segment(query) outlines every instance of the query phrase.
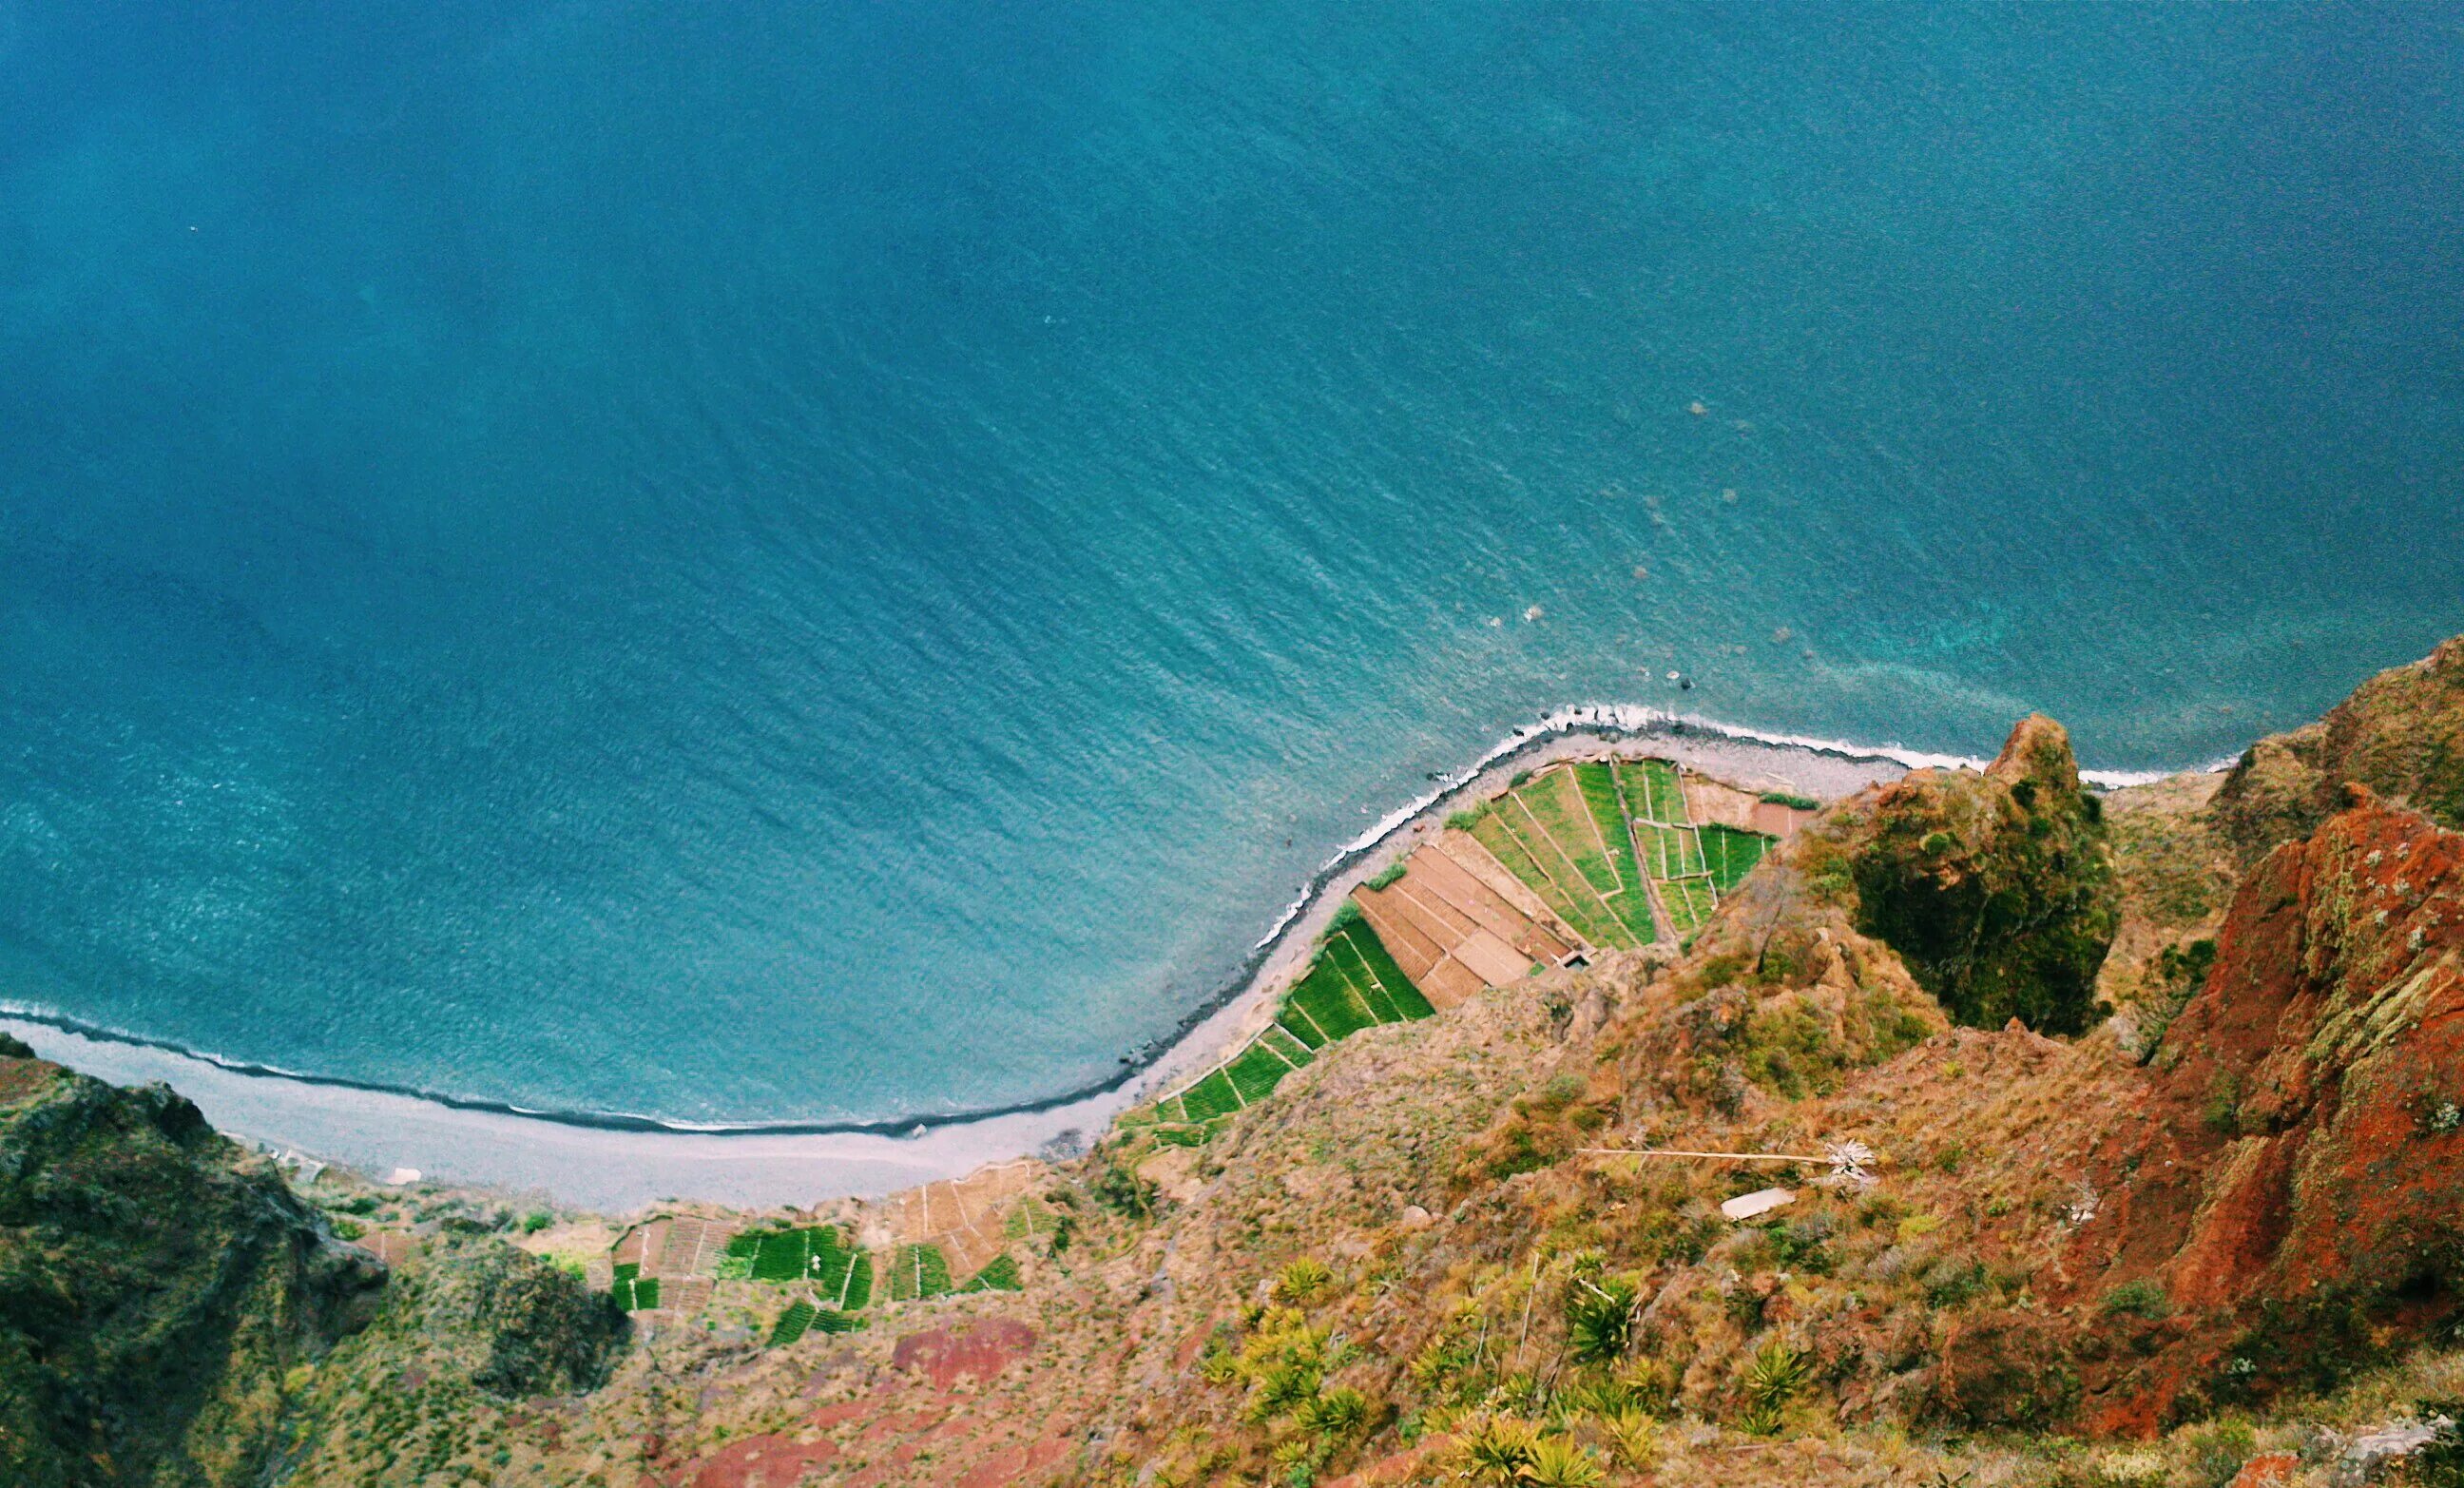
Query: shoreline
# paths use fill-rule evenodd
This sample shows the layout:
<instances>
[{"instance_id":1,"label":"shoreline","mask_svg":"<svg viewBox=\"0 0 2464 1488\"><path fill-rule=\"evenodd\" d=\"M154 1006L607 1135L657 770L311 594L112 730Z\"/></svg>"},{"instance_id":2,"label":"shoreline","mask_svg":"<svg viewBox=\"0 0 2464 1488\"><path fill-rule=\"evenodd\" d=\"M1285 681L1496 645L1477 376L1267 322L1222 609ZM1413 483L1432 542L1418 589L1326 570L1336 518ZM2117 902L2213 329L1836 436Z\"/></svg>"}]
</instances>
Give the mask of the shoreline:
<instances>
[{"instance_id":1,"label":"shoreline","mask_svg":"<svg viewBox=\"0 0 2464 1488\"><path fill-rule=\"evenodd\" d=\"M1513 772L1570 758L1665 756L1714 779L1755 789L1783 788L1827 801L1924 766L1983 767L1979 759L1745 729L1626 703L1562 708L1520 728L1344 845L1309 879L1220 988L1167 1035L1133 1053L1136 1063L1100 1084L1002 1108L858 1122L691 1123L628 1113L527 1109L512 1102L307 1074L230 1059L15 1004L0 1003L0 1026L58 1064L122 1083L165 1080L197 1102L219 1130L372 1174L408 1167L429 1182L546 1194L616 1213L672 1198L762 1207L876 1195L1099 1135L1115 1115L1206 1069L1266 1020L1351 888L1412 849L1467 797L1502 788ZM2178 772L2085 771L2100 786L2140 784Z\"/></svg>"}]
</instances>

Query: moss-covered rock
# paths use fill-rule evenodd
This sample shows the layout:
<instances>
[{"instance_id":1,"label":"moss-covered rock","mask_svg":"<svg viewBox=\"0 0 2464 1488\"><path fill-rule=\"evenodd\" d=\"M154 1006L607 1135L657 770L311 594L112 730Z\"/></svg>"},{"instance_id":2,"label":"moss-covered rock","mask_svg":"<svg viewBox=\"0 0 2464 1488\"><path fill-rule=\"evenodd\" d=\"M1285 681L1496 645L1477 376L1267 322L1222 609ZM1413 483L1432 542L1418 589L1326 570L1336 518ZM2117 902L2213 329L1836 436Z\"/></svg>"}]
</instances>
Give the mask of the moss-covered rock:
<instances>
[{"instance_id":1,"label":"moss-covered rock","mask_svg":"<svg viewBox=\"0 0 2464 1488\"><path fill-rule=\"evenodd\" d=\"M2099 1018L2095 980L2120 923L2120 894L2099 802L2082 788L2067 735L2057 722L2034 715L2019 723L1987 772L1924 770L1881 790L1847 830L1859 833L1848 854L1859 899L1859 927L1895 948L1917 979L1959 1023L1997 1028L2014 1017L2038 1033L2081 1033Z\"/></svg>"},{"instance_id":2,"label":"moss-covered rock","mask_svg":"<svg viewBox=\"0 0 2464 1488\"><path fill-rule=\"evenodd\" d=\"M271 1166L213 1132L194 1105L163 1086L120 1089L35 1059L23 1043L0 1039L0 1482L32 1485L100 1483L220 1484L260 1480L272 1459L286 1404L286 1376L365 1319L385 1272L370 1256L334 1240L316 1212L294 1196Z\"/></svg>"}]
</instances>

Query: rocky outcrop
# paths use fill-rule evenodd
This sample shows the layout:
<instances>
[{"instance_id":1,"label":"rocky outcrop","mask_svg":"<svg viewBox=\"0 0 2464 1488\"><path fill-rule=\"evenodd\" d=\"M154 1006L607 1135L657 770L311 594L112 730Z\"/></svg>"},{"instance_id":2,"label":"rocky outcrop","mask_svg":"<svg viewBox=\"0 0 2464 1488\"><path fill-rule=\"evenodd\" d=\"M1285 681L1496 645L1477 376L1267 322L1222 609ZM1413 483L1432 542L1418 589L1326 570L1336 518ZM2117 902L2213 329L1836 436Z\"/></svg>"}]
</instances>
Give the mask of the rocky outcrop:
<instances>
[{"instance_id":1,"label":"rocky outcrop","mask_svg":"<svg viewBox=\"0 0 2464 1488\"><path fill-rule=\"evenodd\" d=\"M371 1257L333 1240L319 1214L295 1197L273 1167L212 1131L195 1106L161 1085L124 1091L35 1059L24 1044L0 1037L0 1482L32 1485L99 1483L196 1484L256 1481L273 1456L286 1402L286 1376L367 1318L385 1273Z\"/></svg>"},{"instance_id":2,"label":"rocky outcrop","mask_svg":"<svg viewBox=\"0 0 2464 1488\"><path fill-rule=\"evenodd\" d=\"M2326 1383L2464 1315L2464 836L2353 787L2348 807L2304 842L2278 847L2245 880L2219 938L2217 965L2160 1046L2145 1131L2109 1146L2114 1202L2079 1234L2069 1267L2097 1295L2141 1299L2134 1345L2090 1366L2088 1424L2130 1431L2218 1405Z\"/></svg>"},{"instance_id":3,"label":"rocky outcrop","mask_svg":"<svg viewBox=\"0 0 2464 1488\"><path fill-rule=\"evenodd\" d=\"M2120 887L2106 848L2100 803L2082 788L2066 731L2049 718L2023 719L1986 773L1923 770L1881 790L1841 824L1853 833L1853 876L1859 901L1859 928L1895 948L1917 979L1958 1023L1995 1029L2014 1018L2036 1032L2077 1035L2100 1020L2095 980L2120 923Z\"/></svg>"},{"instance_id":4,"label":"rocky outcrop","mask_svg":"<svg viewBox=\"0 0 2464 1488\"><path fill-rule=\"evenodd\" d=\"M2394 804L2410 806L2450 830L2464 830L2464 637L2456 637L2419 661L2380 673L2314 724L2260 741L2241 757L2217 793L2212 810L2215 827L2252 863L2277 844L2306 837L2339 808L2339 794L2345 783L2361 783Z\"/></svg>"}]
</instances>

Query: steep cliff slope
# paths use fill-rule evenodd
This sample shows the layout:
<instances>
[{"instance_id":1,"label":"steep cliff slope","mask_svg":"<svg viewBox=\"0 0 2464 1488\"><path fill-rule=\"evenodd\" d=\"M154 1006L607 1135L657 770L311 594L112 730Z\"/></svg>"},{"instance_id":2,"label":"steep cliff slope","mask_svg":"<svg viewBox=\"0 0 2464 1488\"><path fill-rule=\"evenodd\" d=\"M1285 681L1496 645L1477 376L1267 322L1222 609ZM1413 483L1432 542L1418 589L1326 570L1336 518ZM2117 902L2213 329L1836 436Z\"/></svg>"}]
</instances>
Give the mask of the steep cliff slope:
<instances>
[{"instance_id":1,"label":"steep cliff slope","mask_svg":"<svg viewBox=\"0 0 2464 1488\"><path fill-rule=\"evenodd\" d=\"M162 1086L122 1091L35 1059L24 1045L0 1037L0 1481L27 1485L87 1483L215 1484L253 1481L274 1457L292 1371L368 1317L384 1273L367 1255L333 1242L317 1212L296 1199L275 1171L210 1130L194 1106Z\"/></svg>"},{"instance_id":2,"label":"steep cliff slope","mask_svg":"<svg viewBox=\"0 0 2464 1488\"><path fill-rule=\"evenodd\" d=\"M2318 722L2255 744L2231 771L2214 803L2217 825L2247 860L2254 861L2278 843L2305 837L2336 810L2344 784L2361 783L2395 804L2410 806L2450 830L2464 830L2464 637L2456 637L2419 661L2387 671L2368 680Z\"/></svg>"}]
</instances>

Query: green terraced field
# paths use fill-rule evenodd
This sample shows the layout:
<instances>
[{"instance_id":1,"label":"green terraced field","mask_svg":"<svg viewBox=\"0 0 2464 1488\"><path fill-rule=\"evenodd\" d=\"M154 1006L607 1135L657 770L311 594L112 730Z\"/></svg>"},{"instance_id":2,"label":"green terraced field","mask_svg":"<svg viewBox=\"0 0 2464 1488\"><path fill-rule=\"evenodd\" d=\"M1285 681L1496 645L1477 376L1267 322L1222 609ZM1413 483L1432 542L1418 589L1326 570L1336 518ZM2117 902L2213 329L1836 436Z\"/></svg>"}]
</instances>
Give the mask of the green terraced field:
<instances>
[{"instance_id":1,"label":"green terraced field","mask_svg":"<svg viewBox=\"0 0 2464 1488\"><path fill-rule=\"evenodd\" d=\"M768 1345L772 1347L783 1346L797 1342L812 1323L818 1309L809 1301L800 1299L789 1306L776 1321L768 1339Z\"/></svg>"},{"instance_id":2,"label":"green terraced field","mask_svg":"<svg viewBox=\"0 0 2464 1488\"><path fill-rule=\"evenodd\" d=\"M891 1296L893 1300L916 1300L947 1294L954 1289L946 1257L937 1246L929 1243L900 1247L892 1262L891 1274Z\"/></svg>"},{"instance_id":3,"label":"green terraced field","mask_svg":"<svg viewBox=\"0 0 2464 1488\"><path fill-rule=\"evenodd\" d=\"M638 1277L638 1267L629 1264L620 1267L611 1291L619 1308L627 1311L654 1309L659 1305L660 1284L658 1277Z\"/></svg>"},{"instance_id":4,"label":"green terraced field","mask_svg":"<svg viewBox=\"0 0 2464 1488\"><path fill-rule=\"evenodd\" d=\"M1023 1286L1016 1260L1005 1253L997 1256L980 1270L960 1290L965 1293L995 1291L1019 1292Z\"/></svg>"},{"instance_id":5,"label":"green terraced field","mask_svg":"<svg viewBox=\"0 0 2464 1488\"><path fill-rule=\"evenodd\" d=\"M1649 942L1656 934L1648 899L1638 877L1626 825L1616 799L1616 776L1604 767L1587 777L1577 769L1552 768L1529 779L1481 812L1471 827L1472 834L1587 942L1602 948L1630 948Z\"/></svg>"},{"instance_id":6,"label":"green terraced field","mask_svg":"<svg viewBox=\"0 0 2464 1488\"><path fill-rule=\"evenodd\" d=\"M1774 838L1719 824L1709 824L1699 829L1703 855L1716 888L1724 894L1733 889L1747 877L1774 843Z\"/></svg>"},{"instance_id":7,"label":"green terraced field","mask_svg":"<svg viewBox=\"0 0 2464 1488\"><path fill-rule=\"evenodd\" d=\"M1689 936L1711 918L1717 906L1716 891L1707 877L1670 880L1662 886L1663 898L1682 936Z\"/></svg>"},{"instance_id":8,"label":"green terraced field","mask_svg":"<svg viewBox=\"0 0 2464 1488\"><path fill-rule=\"evenodd\" d=\"M1242 1108L1242 1100L1222 1069L1218 1067L1182 1093L1181 1099L1189 1122L1202 1122L1216 1117L1230 1114Z\"/></svg>"},{"instance_id":9,"label":"green terraced field","mask_svg":"<svg viewBox=\"0 0 2464 1488\"><path fill-rule=\"evenodd\" d=\"M1314 1055L1307 1046L1279 1023L1270 1025L1260 1034L1260 1042L1271 1048L1296 1068L1312 1062Z\"/></svg>"},{"instance_id":10,"label":"green terraced field","mask_svg":"<svg viewBox=\"0 0 2464 1488\"><path fill-rule=\"evenodd\" d=\"M809 1281L822 1297L843 1299L849 1309L862 1307L870 1288L870 1262L862 1250L845 1241L836 1226L771 1231L746 1231L731 1238L726 1252L730 1262L743 1262L744 1275L757 1281ZM722 1274L737 1269L723 1263Z\"/></svg>"},{"instance_id":11,"label":"green terraced field","mask_svg":"<svg viewBox=\"0 0 2464 1488\"><path fill-rule=\"evenodd\" d=\"M824 1308L816 1311L811 1323L812 1330L827 1335L839 1335L862 1329L867 1325L865 1320L838 1310Z\"/></svg>"},{"instance_id":12,"label":"green terraced field","mask_svg":"<svg viewBox=\"0 0 2464 1488\"><path fill-rule=\"evenodd\" d=\"M869 1303L873 1280L871 1258L869 1254L859 1251L854 1254L840 1293L840 1309L848 1312L861 1310Z\"/></svg>"},{"instance_id":13,"label":"green terraced field","mask_svg":"<svg viewBox=\"0 0 2464 1488\"><path fill-rule=\"evenodd\" d=\"M1241 1054L1222 1067L1223 1073L1245 1102L1254 1103L1269 1096L1284 1077L1291 1071L1291 1067L1263 1041L1263 1037L1248 1045Z\"/></svg>"},{"instance_id":14,"label":"green terraced field","mask_svg":"<svg viewBox=\"0 0 2464 1488\"><path fill-rule=\"evenodd\" d=\"M1328 1043L1373 1026L1432 1017L1436 1010L1402 972L1372 927L1356 916L1338 920L1309 969L1287 995L1279 1018L1234 1056L1189 1086L1156 1102L1150 1126L1158 1143L1178 1146L1199 1146L1211 1134L1211 1124L1265 1097L1295 1068L1309 1063Z\"/></svg>"},{"instance_id":15,"label":"green terraced field","mask_svg":"<svg viewBox=\"0 0 2464 1488\"><path fill-rule=\"evenodd\" d=\"M1517 877L1529 886L1581 939L1595 944L1621 944L1620 927L1595 893L1591 893L1572 866L1545 844L1535 844L1502 811L1485 813L1473 829L1473 835Z\"/></svg>"},{"instance_id":16,"label":"green terraced field","mask_svg":"<svg viewBox=\"0 0 2464 1488\"><path fill-rule=\"evenodd\" d=\"M1353 987L1353 982L1331 954L1322 954L1287 998L1285 1025L1295 1036L1317 1047L1351 1035L1380 1021Z\"/></svg>"},{"instance_id":17,"label":"green terraced field","mask_svg":"<svg viewBox=\"0 0 2464 1488\"><path fill-rule=\"evenodd\" d=\"M1672 825L1690 824L1690 816L1683 793L1681 775L1677 767L1664 761L1647 760L1639 763L1645 797L1645 810L1642 814L1650 820Z\"/></svg>"}]
</instances>

